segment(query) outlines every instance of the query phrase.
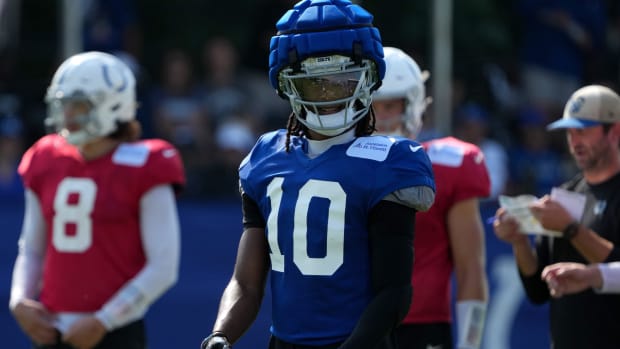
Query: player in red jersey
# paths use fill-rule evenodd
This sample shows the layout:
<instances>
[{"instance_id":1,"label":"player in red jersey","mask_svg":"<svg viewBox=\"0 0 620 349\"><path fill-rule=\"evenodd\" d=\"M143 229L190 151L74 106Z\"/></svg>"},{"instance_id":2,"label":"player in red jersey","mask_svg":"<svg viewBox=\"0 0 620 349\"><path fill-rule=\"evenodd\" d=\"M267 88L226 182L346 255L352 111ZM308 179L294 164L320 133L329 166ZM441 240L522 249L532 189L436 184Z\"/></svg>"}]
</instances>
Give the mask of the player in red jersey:
<instances>
[{"instance_id":1,"label":"player in red jersey","mask_svg":"<svg viewBox=\"0 0 620 349\"><path fill-rule=\"evenodd\" d=\"M431 160L435 176L437 190L435 202L429 211L418 213L415 223L416 236L414 241L415 257L412 282L415 287L410 310L397 332L401 348L412 349L440 348L444 349L453 348L451 332L451 273L455 272L457 286L456 297L457 349L479 348L484 324L488 292L485 264L484 230L479 211L479 198L487 197L490 192L490 181L481 150L476 146L451 137L446 137L422 143ZM424 85L428 72L421 72L416 62L400 49L385 46L386 73L383 83L373 97L373 104L377 119L376 126L378 133L416 138L422 125L422 115L428 103Z\"/></svg>"},{"instance_id":2,"label":"player in red jersey","mask_svg":"<svg viewBox=\"0 0 620 349\"><path fill-rule=\"evenodd\" d=\"M156 139L140 141L140 125L135 119L136 106L135 77L126 65L114 56L99 52L86 52L69 57L57 70L48 89L46 99L49 109L46 124L54 129L55 133L43 137L26 151L19 166L25 189L25 212L11 288L10 308L17 322L37 348L62 348L133 349L146 348L145 331L142 319L151 304L177 281L180 247L180 231L174 192L185 184L184 169L177 150L167 142Z\"/></svg>"}]
</instances>

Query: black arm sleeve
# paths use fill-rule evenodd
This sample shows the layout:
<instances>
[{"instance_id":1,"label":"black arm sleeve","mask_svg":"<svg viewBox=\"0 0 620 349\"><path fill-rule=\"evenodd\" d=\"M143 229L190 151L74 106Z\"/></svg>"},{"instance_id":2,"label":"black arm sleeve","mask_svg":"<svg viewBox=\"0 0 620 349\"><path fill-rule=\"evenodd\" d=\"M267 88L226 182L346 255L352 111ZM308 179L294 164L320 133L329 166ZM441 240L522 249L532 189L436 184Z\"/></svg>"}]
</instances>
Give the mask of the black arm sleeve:
<instances>
[{"instance_id":1,"label":"black arm sleeve","mask_svg":"<svg viewBox=\"0 0 620 349\"><path fill-rule=\"evenodd\" d=\"M409 309L412 293L411 279L413 267L413 242L415 213L414 209L390 201L381 201L371 210L368 220L369 240L371 260L372 285L375 296L365 310L352 333L339 349L383 349L392 348L391 339L392 330L399 324L406 315Z\"/></svg>"},{"instance_id":2,"label":"black arm sleeve","mask_svg":"<svg viewBox=\"0 0 620 349\"><path fill-rule=\"evenodd\" d=\"M550 264L551 260L551 240L546 237L538 237L536 241L536 249L538 265L537 266L537 270L532 276L525 276L519 271L520 278L528 299L533 303L540 304L547 302L550 298L550 294L547 285L541 278L542 271L546 265Z\"/></svg>"},{"instance_id":3,"label":"black arm sleeve","mask_svg":"<svg viewBox=\"0 0 620 349\"><path fill-rule=\"evenodd\" d=\"M246 194L242 192L241 194L242 202L242 211L243 217L242 221L244 229L251 228L265 228L266 223L262 215L257 203L253 200Z\"/></svg>"}]
</instances>

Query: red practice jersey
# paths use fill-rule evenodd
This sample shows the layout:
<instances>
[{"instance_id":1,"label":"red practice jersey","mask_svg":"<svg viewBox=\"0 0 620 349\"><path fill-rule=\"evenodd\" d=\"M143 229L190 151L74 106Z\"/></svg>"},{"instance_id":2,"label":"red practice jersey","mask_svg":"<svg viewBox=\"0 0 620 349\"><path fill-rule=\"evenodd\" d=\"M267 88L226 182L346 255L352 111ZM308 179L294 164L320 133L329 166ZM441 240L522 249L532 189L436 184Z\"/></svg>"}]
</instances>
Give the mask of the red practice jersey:
<instances>
[{"instance_id":1,"label":"red practice jersey","mask_svg":"<svg viewBox=\"0 0 620 349\"><path fill-rule=\"evenodd\" d=\"M415 258L412 283L414 288L412 305L403 323L430 323L451 321L450 301L451 293L451 276L453 269L453 262L447 224L447 215L452 206L462 200L487 197L490 193L490 180L481 150L476 146L451 137L429 141L423 144L431 161L435 176L436 194L433 206L426 212L420 212L416 215L414 244Z\"/></svg>"},{"instance_id":2,"label":"red practice jersey","mask_svg":"<svg viewBox=\"0 0 620 349\"><path fill-rule=\"evenodd\" d=\"M173 146L162 140L147 140L131 143L124 143L108 154L92 161L85 161L77 149L58 135L48 135L36 142L24 155L18 169L25 186L34 192L39 199L46 226L47 247L44 263L41 302L53 312L93 312L97 310L142 269L146 261L141 241L140 224L140 200L145 193L157 185L170 184L178 188L184 185L185 180L183 166L178 152Z\"/></svg>"}]
</instances>

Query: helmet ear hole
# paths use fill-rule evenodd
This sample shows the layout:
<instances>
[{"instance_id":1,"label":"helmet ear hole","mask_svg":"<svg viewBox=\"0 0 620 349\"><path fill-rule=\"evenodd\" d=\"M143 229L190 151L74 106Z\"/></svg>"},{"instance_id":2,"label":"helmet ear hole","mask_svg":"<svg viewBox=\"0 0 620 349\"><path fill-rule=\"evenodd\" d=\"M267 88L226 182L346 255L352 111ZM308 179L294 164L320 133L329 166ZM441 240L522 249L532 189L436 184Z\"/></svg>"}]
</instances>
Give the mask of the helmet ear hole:
<instances>
[{"instance_id":1,"label":"helmet ear hole","mask_svg":"<svg viewBox=\"0 0 620 349\"><path fill-rule=\"evenodd\" d=\"M298 56L297 49L295 48L291 48L288 52L288 57L290 64L291 68L295 71L299 71L301 68L301 63Z\"/></svg>"},{"instance_id":2,"label":"helmet ear hole","mask_svg":"<svg viewBox=\"0 0 620 349\"><path fill-rule=\"evenodd\" d=\"M352 49L353 55L352 53L352 58L356 65L361 65L362 63L362 47L360 42L354 42L353 45Z\"/></svg>"}]
</instances>

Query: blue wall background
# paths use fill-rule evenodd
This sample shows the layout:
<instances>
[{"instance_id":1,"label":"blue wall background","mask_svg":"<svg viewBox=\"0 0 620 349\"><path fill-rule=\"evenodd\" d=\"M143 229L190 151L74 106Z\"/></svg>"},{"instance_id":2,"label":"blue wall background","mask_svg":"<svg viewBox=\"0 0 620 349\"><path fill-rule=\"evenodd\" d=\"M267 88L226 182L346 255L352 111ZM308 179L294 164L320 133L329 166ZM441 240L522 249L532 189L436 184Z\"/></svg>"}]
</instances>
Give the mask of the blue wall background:
<instances>
[{"instance_id":1,"label":"blue wall background","mask_svg":"<svg viewBox=\"0 0 620 349\"><path fill-rule=\"evenodd\" d=\"M241 211L238 202L182 202L178 203L182 229L182 258L179 282L152 307L147 316L147 325L150 349L197 348L203 337L209 334L217 309L220 295L231 275L235 259L237 244L241 231ZM512 348L549 349L547 307L531 305L524 297L509 246L495 239L490 226L486 226L487 264L491 297L483 345L484 349L507 349ZM17 248L16 244L22 224L23 200L19 197L0 197L0 297L0 331L4 348L19 349L29 347L29 343L9 313L8 308L11 275ZM258 349L267 347L270 310L270 295L268 289L262 309L255 322L242 339L235 345L235 349ZM492 216L496 208L495 202L483 204L481 211L484 220Z\"/></svg>"}]
</instances>

